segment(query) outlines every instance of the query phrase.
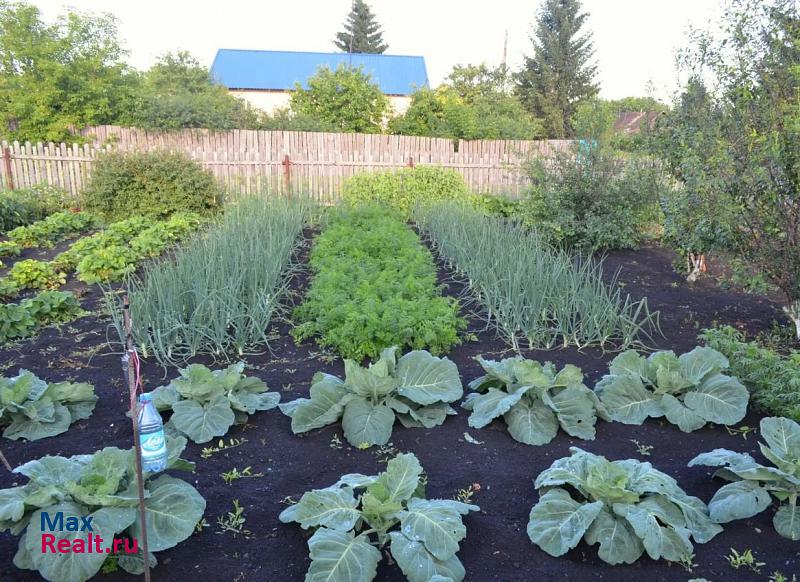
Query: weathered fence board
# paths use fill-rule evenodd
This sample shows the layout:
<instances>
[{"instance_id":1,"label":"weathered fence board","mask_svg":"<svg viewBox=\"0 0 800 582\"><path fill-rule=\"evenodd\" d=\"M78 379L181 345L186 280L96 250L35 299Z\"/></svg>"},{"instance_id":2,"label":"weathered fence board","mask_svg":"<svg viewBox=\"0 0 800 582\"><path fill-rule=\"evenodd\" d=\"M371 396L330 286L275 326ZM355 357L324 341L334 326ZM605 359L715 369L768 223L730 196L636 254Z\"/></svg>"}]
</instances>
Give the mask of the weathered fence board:
<instances>
[{"instance_id":1,"label":"weathered fence board","mask_svg":"<svg viewBox=\"0 0 800 582\"><path fill-rule=\"evenodd\" d=\"M81 131L84 145L72 144L2 142L3 161L0 165L0 184L23 188L43 182L63 188L77 197L87 182L96 158L108 151L130 151L171 150L184 152L209 170L231 194L257 192L269 188L292 192L305 192L323 201L336 200L341 181L355 174L366 171L387 170L417 165L437 165L458 170L475 192L517 194L526 186L518 165L530 156L550 156L555 151L568 149L570 142L566 140L533 141L499 140L459 141L457 145L447 139L410 136L237 130L218 132L201 129L184 130L176 132L157 132L112 126L96 126Z\"/></svg>"}]
</instances>

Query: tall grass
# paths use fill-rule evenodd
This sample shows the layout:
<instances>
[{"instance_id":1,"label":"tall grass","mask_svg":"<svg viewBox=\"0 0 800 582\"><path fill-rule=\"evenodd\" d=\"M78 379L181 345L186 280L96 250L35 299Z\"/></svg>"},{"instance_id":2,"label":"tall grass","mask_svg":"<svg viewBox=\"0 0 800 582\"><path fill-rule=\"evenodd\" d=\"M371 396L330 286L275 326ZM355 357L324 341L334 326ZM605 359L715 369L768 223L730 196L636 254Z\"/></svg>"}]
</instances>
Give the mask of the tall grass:
<instances>
[{"instance_id":1,"label":"tall grass","mask_svg":"<svg viewBox=\"0 0 800 582\"><path fill-rule=\"evenodd\" d=\"M153 264L143 275L128 281L134 337L144 357L152 355L163 365L177 365L198 354L210 354L216 359L225 360L241 356L245 351L268 345L268 325L275 314L281 309L280 302L286 290L291 256L299 243L299 235L309 215L310 205L305 201L250 197L228 206L218 224L176 252L170 259ZM107 299L119 331L119 308L108 294Z\"/></svg>"},{"instance_id":2,"label":"tall grass","mask_svg":"<svg viewBox=\"0 0 800 582\"><path fill-rule=\"evenodd\" d=\"M636 302L618 288L616 275L604 283L602 261L570 255L547 244L536 233L502 217L493 217L456 203L439 203L415 209L415 220L450 266L468 279L471 291L486 309L490 321L517 351L522 341L527 341L528 349L547 349L559 346L598 346L604 349L643 345L658 328L658 314L649 312L645 298Z\"/></svg>"}]
</instances>

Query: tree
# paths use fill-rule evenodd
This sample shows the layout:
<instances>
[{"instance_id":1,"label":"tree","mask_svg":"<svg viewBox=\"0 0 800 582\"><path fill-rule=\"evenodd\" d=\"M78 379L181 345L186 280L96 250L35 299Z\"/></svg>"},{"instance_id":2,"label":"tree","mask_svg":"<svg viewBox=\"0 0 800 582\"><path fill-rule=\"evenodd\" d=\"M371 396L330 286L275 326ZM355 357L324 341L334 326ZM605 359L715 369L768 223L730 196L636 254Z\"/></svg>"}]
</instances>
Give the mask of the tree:
<instances>
[{"instance_id":1,"label":"tree","mask_svg":"<svg viewBox=\"0 0 800 582\"><path fill-rule=\"evenodd\" d=\"M524 104L535 116L543 119L545 130L551 138L570 137L573 132L572 121L578 102L593 97L599 92L595 80L597 68L592 61L594 54L591 32L580 33L589 15L580 11L580 0L546 0L537 18L534 34L531 38L534 51L532 56L526 57L523 68L517 75L517 91Z\"/></svg>"},{"instance_id":2,"label":"tree","mask_svg":"<svg viewBox=\"0 0 800 582\"><path fill-rule=\"evenodd\" d=\"M455 65L445 80L445 84L451 87L468 103L472 103L481 97L489 97L508 93L509 70L507 66L501 65L495 68L491 68L485 62L478 65Z\"/></svg>"},{"instance_id":3,"label":"tree","mask_svg":"<svg viewBox=\"0 0 800 582\"><path fill-rule=\"evenodd\" d=\"M370 53L379 54L383 53L388 49L388 45L383 42L381 27L377 22L368 5L362 0L354 0L351 10L344 25L344 31L337 33L334 43L339 50L349 53Z\"/></svg>"},{"instance_id":4,"label":"tree","mask_svg":"<svg viewBox=\"0 0 800 582\"><path fill-rule=\"evenodd\" d=\"M114 123L129 107L139 79L123 62L124 53L118 41L116 20L110 15L94 15L72 12L62 15L51 26L43 22L38 8L23 2L12 3L0 0L0 133L11 139L60 141L69 137L71 129L96 124Z\"/></svg>"},{"instance_id":5,"label":"tree","mask_svg":"<svg viewBox=\"0 0 800 582\"><path fill-rule=\"evenodd\" d=\"M354 68L341 65L334 71L326 67L321 67L315 75L308 79L306 90L299 83L292 94L290 107L294 114L306 116L334 126L338 131L368 133L380 133L389 105L388 100L383 94L377 84L373 83L370 75L363 72L362 68Z\"/></svg>"},{"instance_id":6,"label":"tree","mask_svg":"<svg viewBox=\"0 0 800 582\"><path fill-rule=\"evenodd\" d=\"M727 202L733 246L740 256L761 270L786 296L785 312L793 319L800 340L800 14L795 0L734 0L726 12L720 34L696 33L692 50L684 56L684 65L693 75L692 79L708 79L709 91L705 97L717 114L698 118L694 130L707 138L680 145L688 151L678 157L697 158L708 164L707 171L700 175L704 183L699 192L710 192Z\"/></svg>"},{"instance_id":7,"label":"tree","mask_svg":"<svg viewBox=\"0 0 800 582\"><path fill-rule=\"evenodd\" d=\"M141 90L133 110L123 121L139 127L160 129L205 128L218 130L255 128L259 126L259 113L245 102L231 95L225 87L214 82L209 71L187 52L168 53L160 57L155 64L144 74Z\"/></svg>"}]
</instances>

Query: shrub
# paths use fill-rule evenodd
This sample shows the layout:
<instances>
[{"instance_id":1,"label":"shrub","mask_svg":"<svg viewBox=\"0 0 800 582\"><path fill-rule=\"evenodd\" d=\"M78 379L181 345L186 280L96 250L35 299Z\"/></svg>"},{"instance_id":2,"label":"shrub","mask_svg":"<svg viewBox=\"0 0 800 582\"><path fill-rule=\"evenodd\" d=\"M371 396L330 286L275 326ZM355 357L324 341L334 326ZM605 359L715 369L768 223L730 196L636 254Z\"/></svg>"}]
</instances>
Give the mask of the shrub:
<instances>
[{"instance_id":1,"label":"shrub","mask_svg":"<svg viewBox=\"0 0 800 582\"><path fill-rule=\"evenodd\" d=\"M31 441L53 436L66 432L72 423L88 418L93 412L97 399L92 386L86 383L61 382L49 384L26 370L20 370L19 374L12 378L0 377L0 424L6 425L3 436L15 440L22 438Z\"/></svg>"},{"instance_id":2,"label":"shrub","mask_svg":"<svg viewBox=\"0 0 800 582\"><path fill-rule=\"evenodd\" d=\"M383 349L394 345L414 349L428 349L436 355L459 343L457 332L466 325L458 315L458 303L454 299L442 297L436 282L436 270L430 252L422 246L418 236L401 220L379 208L372 207L340 212L333 217L325 231L317 238L309 258L314 277L304 301L293 313L299 323L292 332L298 341L316 335L318 345L332 348L345 357L360 361L367 357L375 358Z\"/></svg>"},{"instance_id":3,"label":"shrub","mask_svg":"<svg viewBox=\"0 0 800 582\"><path fill-rule=\"evenodd\" d=\"M415 455L405 452L388 461L385 471L376 476L348 474L330 487L305 492L297 503L282 511L279 518L282 523L298 522L303 529L316 528L308 543L311 561L306 580L344 580L367 582L374 580L384 545L409 582L462 582L466 573L457 555L460 541L468 535L461 519L471 511L480 511L477 506L452 500L425 498L423 469Z\"/></svg>"},{"instance_id":4,"label":"shrub","mask_svg":"<svg viewBox=\"0 0 800 582\"><path fill-rule=\"evenodd\" d=\"M425 351L412 351L397 359L395 346L382 351L378 361L365 368L350 360L345 360L345 380L329 374L317 373L313 378L309 399L303 398L280 405L281 411L292 418L292 431L296 434L320 428L341 419L345 437L351 445L361 448L389 443L396 417L406 427L421 427L430 428L443 424L448 414L456 414L449 404L462 397L463 390L456 365L447 358L440 359Z\"/></svg>"},{"instance_id":5,"label":"shrub","mask_svg":"<svg viewBox=\"0 0 800 582\"><path fill-rule=\"evenodd\" d=\"M53 582L72 582L90 579L99 571L114 546L115 538L141 539L142 525L136 505L136 484L134 450L107 447L92 454L69 457L47 456L15 468L14 473L29 478L26 484L0 491L0 512L4 517L2 526L21 538L13 563L19 568L38 571L43 578ZM145 473L145 510L149 515L147 522L149 560L152 568L157 561L153 554L173 547L191 536L206 507L206 501L190 483L165 474L156 475ZM94 539L98 551L72 553L67 560L61 554L41 551L43 535L52 533L43 527L45 511L52 517L63 511L65 519L91 516ZM194 471L194 464L179 458L187 442L183 437L173 438L167 436L168 469ZM143 565L141 552L118 557L118 565L129 573L141 574ZM63 541L71 546L80 532L65 530L52 532L56 547Z\"/></svg>"},{"instance_id":6,"label":"shrub","mask_svg":"<svg viewBox=\"0 0 800 582\"><path fill-rule=\"evenodd\" d=\"M599 544L599 558L610 565L632 564L646 552L654 560L662 559L678 563L691 558L693 554L692 536L697 543L706 543L723 530L710 519L706 505L698 498L687 495L673 478L645 463L634 460L609 461L604 457L571 446L571 455L557 460L536 478L535 487L540 490L540 498L531 511L527 530L530 540L551 556L562 556L584 540L590 545Z\"/></svg>"},{"instance_id":7,"label":"shrub","mask_svg":"<svg viewBox=\"0 0 800 582\"><path fill-rule=\"evenodd\" d=\"M761 452L774 466L762 466L749 454L720 449L699 455L689 462L689 466L701 465L719 468L714 476L731 482L719 489L709 503L710 517L717 523L726 523L734 520L750 518L768 508L772 503L772 496L778 501L779 507L773 518L773 524L778 534L793 541L800 541L800 508L797 504L800 488L800 425L788 418L771 417L760 420L760 433L766 444L759 443Z\"/></svg>"},{"instance_id":8,"label":"shrub","mask_svg":"<svg viewBox=\"0 0 800 582\"><path fill-rule=\"evenodd\" d=\"M729 326L704 330L700 336L708 345L724 354L730 360L730 371L742 381L751 392L751 398L754 405L759 412L791 418L800 422L800 352L793 351L786 355L782 355L753 341L747 341L743 333Z\"/></svg>"},{"instance_id":9,"label":"shrub","mask_svg":"<svg viewBox=\"0 0 800 582\"><path fill-rule=\"evenodd\" d=\"M249 415L274 408L278 405L280 394L269 392L266 383L255 377L243 376L244 363L240 362L222 370L212 371L203 365L193 364L179 371L181 377L153 391L153 401L159 410L172 410L172 415L168 422L168 427L197 443L205 443L216 437L226 435L235 422L246 424Z\"/></svg>"},{"instance_id":10,"label":"shrub","mask_svg":"<svg viewBox=\"0 0 800 582\"><path fill-rule=\"evenodd\" d=\"M183 154L163 151L140 153L109 153L98 160L93 169L92 175L84 193L85 207L108 218L120 218L133 215L161 218L165 218L177 211L189 211L199 213L207 213L218 208L221 200L221 191L212 174Z\"/></svg>"},{"instance_id":11,"label":"shrub","mask_svg":"<svg viewBox=\"0 0 800 582\"><path fill-rule=\"evenodd\" d=\"M583 373L576 366L568 365L558 372L550 361L544 364L518 356L500 361L485 360L478 355L477 359L486 374L470 382L469 387L473 390L464 401L463 407L472 412L468 421L469 426L480 429L502 415L511 436L517 441L531 445L543 445L548 443L556 436L559 426L570 436L594 441L597 416L610 420L596 395L583 384Z\"/></svg>"},{"instance_id":12,"label":"shrub","mask_svg":"<svg viewBox=\"0 0 800 582\"><path fill-rule=\"evenodd\" d=\"M41 220L53 213L66 209L69 201L68 194L64 190L44 184L40 184L29 188L10 191L0 191L0 233Z\"/></svg>"},{"instance_id":13,"label":"shrub","mask_svg":"<svg viewBox=\"0 0 800 582\"><path fill-rule=\"evenodd\" d=\"M582 146L567 152L558 152L548 159L537 157L526 162L522 167L533 185L520 208L526 224L534 227L552 243L570 248L578 248L593 251L601 249L634 248L640 244L649 226L657 222L659 196L668 186L657 163L637 157L624 158L609 148L582 141Z\"/></svg>"},{"instance_id":14,"label":"shrub","mask_svg":"<svg viewBox=\"0 0 800 582\"><path fill-rule=\"evenodd\" d=\"M440 254L458 274L468 279L470 290L485 307L489 320L515 349L526 339L530 349L574 345L581 347L592 345L607 347L614 345L624 348L643 342L658 327L658 314L649 312L646 299L635 301L628 295L623 295L614 277L605 283L602 262L574 257L549 245L538 236L514 222L500 217L492 217L461 204L442 203L415 211L415 219Z\"/></svg>"},{"instance_id":15,"label":"shrub","mask_svg":"<svg viewBox=\"0 0 800 582\"><path fill-rule=\"evenodd\" d=\"M432 166L419 166L390 172L360 173L346 180L342 185L342 199L352 205L364 203L380 203L396 209L405 214L409 213L418 202L432 202L444 200L463 199L469 196L469 190L461 175L455 170Z\"/></svg>"}]
</instances>

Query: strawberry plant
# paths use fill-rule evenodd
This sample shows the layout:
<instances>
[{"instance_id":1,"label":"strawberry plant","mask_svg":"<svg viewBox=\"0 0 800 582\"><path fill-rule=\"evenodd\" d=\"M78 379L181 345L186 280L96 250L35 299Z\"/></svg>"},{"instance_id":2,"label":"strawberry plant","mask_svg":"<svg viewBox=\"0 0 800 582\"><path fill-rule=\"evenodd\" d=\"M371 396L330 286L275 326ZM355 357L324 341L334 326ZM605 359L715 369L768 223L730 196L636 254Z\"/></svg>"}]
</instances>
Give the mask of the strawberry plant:
<instances>
[{"instance_id":1,"label":"strawberry plant","mask_svg":"<svg viewBox=\"0 0 800 582\"><path fill-rule=\"evenodd\" d=\"M89 417L93 412L97 398L91 385L84 383L61 382L48 384L27 370L20 370L19 374L12 378L0 377L0 425L5 425L3 436L14 440L22 438L31 441L53 436L66 432L72 423Z\"/></svg>"},{"instance_id":2,"label":"strawberry plant","mask_svg":"<svg viewBox=\"0 0 800 582\"><path fill-rule=\"evenodd\" d=\"M652 560L662 559L679 563L691 557L693 552L692 538L698 543L706 543L723 530L710 519L706 505L698 498L687 495L672 477L653 468L651 464L630 459L614 461L571 446L571 455L557 460L536 478L535 486L540 492L539 500L531 509L527 532L533 543L552 556L562 556L584 540L590 545L599 544L599 558L610 565L635 563L645 551Z\"/></svg>"},{"instance_id":3,"label":"strawberry plant","mask_svg":"<svg viewBox=\"0 0 800 582\"><path fill-rule=\"evenodd\" d=\"M602 378L594 389L613 420L627 424L642 424L648 417L659 418L664 417L685 432L691 432L704 426L709 422L731 426L742 420L746 413L749 396L747 389L736 379L722 374L729 366L728 358L710 347L699 347L678 357L671 351L658 351L645 358L632 349L619 355L611 362L610 373Z\"/></svg>"},{"instance_id":4,"label":"strawberry plant","mask_svg":"<svg viewBox=\"0 0 800 582\"><path fill-rule=\"evenodd\" d=\"M41 261L33 259L27 259L15 263L8 272L7 278L18 291L29 289L41 290L57 288L66 282L66 274L55 267L53 263Z\"/></svg>"},{"instance_id":5,"label":"strawberry plant","mask_svg":"<svg viewBox=\"0 0 800 582\"><path fill-rule=\"evenodd\" d=\"M747 519L767 509L775 499L780 504L773 518L773 524L778 534L793 541L800 541L800 507L797 502L800 495L800 425L791 419L775 417L761 419L760 434L766 443L759 443L761 452L774 466L762 466L749 454L720 449L698 455L690 462L689 466L701 465L719 468L714 476L731 482L719 489L709 503L710 516L716 523L725 523L739 519Z\"/></svg>"},{"instance_id":6,"label":"strawberry plant","mask_svg":"<svg viewBox=\"0 0 800 582\"><path fill-rule=\"evenodd\" d=\"M16 487L0 490L0 532L7 531L19 537L18 550L12 561L17 568L38 571L43 578L52 582L73 582L86 580L98 573L118 539L142 540L142 524L138 512L133 450L107 447L92 454L69 457L49 456L34 460L14 469L16 475L27 477L28 482ZM187 482L166 474L154 475L145 473L145 507L149 554L147 558L152 568L158 563L154 553L172 548L190 537L205 511L206 502L197 490ZM74 548L74 544L86 545L86 533L75 527L51 532L45 528L45 516L53 520L60 511L64 518L91 522L95 542L100 551L74 551L66 555L54 551L44 552L42 546L45 535L53 537L53 546ZM168 469L194 471L194 464L180 458L187 439L167 437ZM117 565L129 573L142 574L144 557L139 553L119 554Z\"/></svg>"},{"instance_id":7,"label":"strawberry plant","mask_svg":"<svg viewBox=\"0 0 800 582\"><path fill-rule=\"evenodd\" d=\"M571 436L594 441L597 416L609 419L596 394L583 384L583 375L580 369L572 365L566 365L560 372L549 362L544 364L518 356L497 362L483 359L480 355L477 359L487 374L472 381L468 386L475 391L468 395L463 404L464 408L472 411L468 422L471 427L482 428L501 415L508 426L509 432L514 439L525 444L540 445L547 444L556 436L559 426Z\"/></svg>"},{"instance_id":8,"label":"strawberry plant","mask_svg":"<svg viewBox=\"0 0 800 582\"><path fill-rule=\"evenodd\" d=\"M322 427L342 419L344 434L350 444L359 447L385 444L389 442L396 418L405 426L430 428L442 424L448 415L456 413L449 404L461 398L463 390L456 366L450 359L435 357L425 351L412 351L396 360L397 347L383 350L379 360L366 368L351 360L345 360L345 379L322 373L315 374L308 399L302 398L280 405L281 411L292 418L292 431L296 434Z\"/></svg>"},{"instance_id":9,"label":"strawberry plant","mask_svg":"<svg viewBox=\"0 0 800 582\"><path fill-rule=\"evenodd\" d=\"M71 292L44 291L31 298L27 298L17 304L13 303L0 304L0 343L29 336L40 326L55 323L68 321L79 315L81 311L78 301Z\"/></svg>"},{"instance_id":10,"label":"strawberry plant","mask_svg":"<svg viewBox=\"0 0 800 582\"><path fill-rule=\"evenodd\" d=\"M0 257L15 256L21 253L21 247L16 243L12 241L0 241Z\"/></svg>"},{"instance_id":11,"label":"strawberry plant","mask_svg":"<svg viewBox=\"0 0 800 582\"><path fill-rule=\"evenodd\" d=\"M138 257L137 252L129 246L112 245L95 250L81 259L76 268L77 278L87 283L106 283L122 279L135 270Z\"/></svg>"},{"instance_id":12,"label":"strawberry plant","mask_svg":"<svg viewBox=\"0 0 800 582\"><path fill-rule=\"evenodd\" d=\"M249 415L274 408L278 405L280 395L269 391L267 384L255 377L243 376L244 363L240 362L222 370L212 371L200 364L193 364L179 371L181 376L168 385L160 387L153 391L153 401L159 410L172 410L172 415L167 424L196 443L205 443L216 437L225 435L234 423L245 423Z\"/></svg>"},{"instance_id":13,"label":"strawberry plant","mask_svg":"<svg viewBox=\"0 0 800 582\"><path fill-rule=\"evenodd\" d=\"M315 529L308 542L311 561L306 580L369 582L375 578L383 550L390 554L410 582L450 581L459 582L465 578L465 570L457 556L460 541L468 534L462 518L472 511L480 511L478 506L447 499L426 499L424 495L423 469L415 455L405 452L388 461L386 471L374 476L347 474L330 487L306 491L297 503L284 510L278 518L284 523L297 522L304 529Z\"/></svg>"},{"instance_id":14,"label":"strawberry plant","mask_svg":"<svg viewBox=\"0 0 800 582\"><path fill-rule=\"evenodd\" d=\"M55 243L76 234L95 228L99 222L95 216L86 212L58 212L30 225L18 227L8 232L8 239L24 248L43 246L51 247Z\"/></svg>"}]
</instances>

